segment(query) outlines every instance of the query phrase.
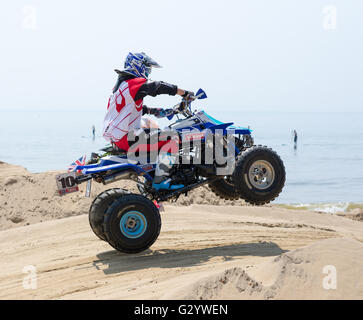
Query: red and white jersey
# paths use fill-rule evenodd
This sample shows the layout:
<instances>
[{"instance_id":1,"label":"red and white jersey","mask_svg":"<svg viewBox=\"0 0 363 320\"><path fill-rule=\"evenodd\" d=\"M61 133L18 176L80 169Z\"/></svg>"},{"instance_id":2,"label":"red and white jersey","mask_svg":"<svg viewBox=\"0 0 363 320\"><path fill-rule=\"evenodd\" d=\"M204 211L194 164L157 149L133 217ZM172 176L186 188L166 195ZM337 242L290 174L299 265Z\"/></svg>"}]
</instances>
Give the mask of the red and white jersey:
<instances>
[{"instance_id":1,"label":"red and white jersey","mask_svg":"<svg viewBox=\"0 0 363 320\"><path fill-rule=\"evenodd\" d=\"M117 143L130 131L139 129L142 115L143 103L142 99L134 101L136 94L140 88L147 80L143 78L135 78L129 80L123 81L116 92L110 96L106 115L104 119L103 135L106 140Z\"/></svg>"}]
</instances>

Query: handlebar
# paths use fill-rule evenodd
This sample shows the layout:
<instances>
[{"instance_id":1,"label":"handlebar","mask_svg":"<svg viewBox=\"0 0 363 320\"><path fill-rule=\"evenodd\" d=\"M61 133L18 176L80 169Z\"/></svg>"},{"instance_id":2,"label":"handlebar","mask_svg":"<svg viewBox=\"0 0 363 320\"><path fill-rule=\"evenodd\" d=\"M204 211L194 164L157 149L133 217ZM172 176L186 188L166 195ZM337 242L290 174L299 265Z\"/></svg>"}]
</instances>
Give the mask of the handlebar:
<instances>
[{"instance_id":1,"label":"handlebar","mask_svg":"<svg viewBox=\"0 0 363 320\"><path fill-rule=\"evenodd\" d=\"M196 94L196 95L184 97L181 102L176 105L172 108L175 115L176 114L181 114L185 116L186 117L190 116L193 114L191 110L191 103L196 100L199 99L203 99L207 98L206 94L205 93L202 89L199 89Z\"/></svg>"},{"instance_id":2,"label":"handlebar","mask_svg":"<svg viewBox=\"0 0 363 320\"><path fill-rule=\"evenodd\" d=\"M190 101L189 103L183 99L182 101L173 107L173 110L174 114L181 114L185 116L187 116L191 115L191 113L190 108L188 108L190 105Z\"/></svg>"},{"instance_id":3,"label":"handlebar","mask_svg":"<svg viewBox=\"0 0 363 320\"><path fill-rule=\"evenodd\" d=\"M192 102L198 98L195 96L189 97L191 96L184 98L183 97L182 101L173 107L174 114L183 114L184 116L188 116L192 115L191 106L191 102Z\"/></svg>"}]
</instances>

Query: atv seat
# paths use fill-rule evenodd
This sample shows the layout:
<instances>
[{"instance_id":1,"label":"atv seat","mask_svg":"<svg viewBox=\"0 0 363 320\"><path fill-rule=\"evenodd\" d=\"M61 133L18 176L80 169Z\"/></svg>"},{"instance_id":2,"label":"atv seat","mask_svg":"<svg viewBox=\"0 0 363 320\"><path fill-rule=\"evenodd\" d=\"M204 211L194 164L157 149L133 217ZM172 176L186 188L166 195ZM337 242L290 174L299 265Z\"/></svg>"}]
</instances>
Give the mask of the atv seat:
<instances>
[{"instance_id":1,"label":"atv seat","mask_svg":"<svg viewBox=\"0 0 363 320\"><path fill-rule=\"evenodd\" d=\"M101 151L115 155L126 155L127 153L127 151L119 148L114 144L111 144L104 147L105 148L100 149Z\"/></svg>"}]
</instances>

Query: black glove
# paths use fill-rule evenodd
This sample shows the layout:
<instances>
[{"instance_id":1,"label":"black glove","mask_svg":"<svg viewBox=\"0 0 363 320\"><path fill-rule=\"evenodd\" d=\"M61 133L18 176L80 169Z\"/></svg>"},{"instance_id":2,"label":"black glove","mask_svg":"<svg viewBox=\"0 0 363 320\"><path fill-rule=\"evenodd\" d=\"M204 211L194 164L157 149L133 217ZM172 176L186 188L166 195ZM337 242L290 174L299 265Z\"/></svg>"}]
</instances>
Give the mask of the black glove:
<instances>
[{"instance_id":1,"label":"black glove","mask_svg":"<svg viewBox=\"0 0 363 320\"><path fill-rule=\"evenodd\" d=\"M185 93L181 96L185 99L188 100L193 97L194 97L194 92L190 91L185 91Z\"/></svg>"}]
</instances>

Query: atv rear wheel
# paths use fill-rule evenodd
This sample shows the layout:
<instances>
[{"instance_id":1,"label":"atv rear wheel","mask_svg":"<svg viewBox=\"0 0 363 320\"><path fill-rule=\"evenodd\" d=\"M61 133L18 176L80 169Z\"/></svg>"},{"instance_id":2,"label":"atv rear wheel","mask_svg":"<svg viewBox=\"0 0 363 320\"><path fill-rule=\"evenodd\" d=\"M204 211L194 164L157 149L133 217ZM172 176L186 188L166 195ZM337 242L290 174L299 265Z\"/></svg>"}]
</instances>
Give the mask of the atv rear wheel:
<instances>
[{"instance_id":1,"label":"atv rear wheel","mask_svg":"<svg viewBox=\"0 0 363 320\"><path fill-rule=\"evenodd\" d=\"M210 182L208 185L212 192L213 192L219 197L223 199L230 200L235 200L240 198L239 192L236 189L231 176L226 176L226 177Z\"/></svg>"},{"instance_id":2,"label":"atv rear wheel","mask_svg":"<svg viewBox=\"0 0 363 320\"><path fill-rule=\"evenodd\" d=\"M161 220L159 211L154 204L150 200L143 196L135 194L128 194L113 202L111 206L107 209L103 225L104 233L110 245L120 252L129 253L137 253L146 250L155 242L159 235L161 227Z\"/></svg>"},{"instance_id":3,"label":"atv rear wheel","mask_svg":"<svg viewBox=\"0 0 363 320\"><path fill-rule=\"evenodd\" d=\"M103 227L104 217L106 211L111 204L118 198L123 196L128 193L128 191L120 188L113 188L105 191L98 195L94 200L91 205L89 212L89 221L91 228L96 235L103 241L107 241L103 231Z\"/></svg>"},{"instance_id":4,"label":"atv rear wheel","mask_svg":"<svg viewBox=\"0 0 363 320\"><path fill-rule=\"evenodd\" d=\"M233 180L240 195L245 201L255 205L262 205L274 200L281 192L285 182L285 177L286 177L284 164L278 154L271 149L264 146L254 146L242 152L237 161L235 169L233 173Z\"/></svg>"}]
</instances>

